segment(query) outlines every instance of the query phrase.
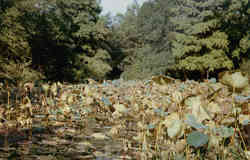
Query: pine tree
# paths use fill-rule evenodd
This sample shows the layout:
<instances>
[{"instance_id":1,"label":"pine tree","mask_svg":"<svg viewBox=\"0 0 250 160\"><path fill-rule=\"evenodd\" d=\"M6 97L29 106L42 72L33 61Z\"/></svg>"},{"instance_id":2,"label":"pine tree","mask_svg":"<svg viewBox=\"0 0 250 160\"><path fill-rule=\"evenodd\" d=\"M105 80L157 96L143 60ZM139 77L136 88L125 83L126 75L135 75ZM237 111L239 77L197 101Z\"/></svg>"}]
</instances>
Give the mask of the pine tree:
<instances>
[{"instance_id":1,"label":"pine tree","mask_svg":"<svg viewBox=\"0 0 250 160\"><path fill-rule=\"evenodd\" d=\"M172 50L177 62L175 66L175 70L191 72L196 71L204 75L208 72L213 72L218 70L235 68L238 61L234 61L234 57L236 57L240 60L241 55L248 52L249 55L249 30L250 32L249 23L249 4L248 0L243 1L231 0L207 0L203 1L195 0L179 0L178 7L172 10L175 15L172 21L176 27L175 38L172 42ZM247 26L242 28L242 25Z\"/></svg>"}]
</instances>

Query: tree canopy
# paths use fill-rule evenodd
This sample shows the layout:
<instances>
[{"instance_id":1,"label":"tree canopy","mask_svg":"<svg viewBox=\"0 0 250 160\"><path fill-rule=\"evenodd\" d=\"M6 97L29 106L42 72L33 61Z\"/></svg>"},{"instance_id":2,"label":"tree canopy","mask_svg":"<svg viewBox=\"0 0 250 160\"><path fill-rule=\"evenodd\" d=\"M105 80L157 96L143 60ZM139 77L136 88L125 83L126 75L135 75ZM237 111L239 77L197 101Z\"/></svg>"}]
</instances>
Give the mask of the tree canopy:
<instances>
[{"instance_id":1,"label":"tree canopy","mask_svg":"<svg viewBox=\"0 0 250 160\"><path fill-rule=\"evenodd\" d=\"M249 1L223 0L207 0L202 2L195 0L183 0L181 5L173 9L175 16L173 16L172 21L176 27L175 38L172 42L172 51L177 61L176 70L192 73L193 71L197 71L202 75L208 72L212 72L225 69L231 70L236 68L240 62L241 58L247 53L249 54L249 28L246 26L249 26Z\"/></svg>"},{"instance_id":2,"label":"tree canopy","mask_svg":"<svg viewBox=\"0 0 250 160\"><path fill-rule=\"evenodd\" d=\"M16 83L45 79L52 81L82 82L88 78L92 78L97 80L118 78L131 79L142 79L149 78L154 75L165 74L181 78L186 74L191 78L202 78L206 75L214 75L223 70L230 70L240 68L247 68L249 62L250 40L250 26L249 22L250 8L249 0L174 0L150 0L140 6L136 3L129 6L126 13L114 16L101 14L102 9L99 0L0 0L0 80L9 80Z\"/></svg>"},{"instance_id":3,"label":"tree canopy","mask_svg":"<svg viewBox=\"0 0 250 160\"><path fill-rule=\"evenodd\" d=\"M94 0L63 0L51 1L45 0L41 1L37 0L13 0L11 4L2 9L1 16L0 44L1 48L1 60L5 62L1 64L2 69L1 76L3 78L11 77L5 69L7 65L12 65L8 62L13 61L13 63L22 63L31 62L28 68L41 73L48 79L53 80L80 81L90 77L98 78L104 78L112 69L109 61L110 57L106 43L106 37L109 31L104 25L99 16L101 9L99 3Z\"/></svg>"}]
</instances>

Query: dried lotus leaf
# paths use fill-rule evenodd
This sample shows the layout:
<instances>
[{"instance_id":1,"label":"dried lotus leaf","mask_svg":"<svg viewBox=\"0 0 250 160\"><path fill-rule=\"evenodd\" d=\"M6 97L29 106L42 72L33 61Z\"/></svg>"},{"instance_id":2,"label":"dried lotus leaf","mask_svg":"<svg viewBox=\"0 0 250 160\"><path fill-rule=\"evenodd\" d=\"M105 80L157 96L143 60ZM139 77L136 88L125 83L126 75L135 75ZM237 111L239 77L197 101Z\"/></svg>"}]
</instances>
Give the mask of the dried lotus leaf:
<instances>
[{"instance_id":1,"label":"dried lotus leaf","mask_svg":"<svg viewBox=\"0 0 250 160\"><path fill-rule=\"evenodd\" d=\"M176 80L168 76L160 75L158 76L153 76L152 79L153 82L160 85L165 85L170 83L174 83L175 81Z\"/></svg>"}]
</instances>

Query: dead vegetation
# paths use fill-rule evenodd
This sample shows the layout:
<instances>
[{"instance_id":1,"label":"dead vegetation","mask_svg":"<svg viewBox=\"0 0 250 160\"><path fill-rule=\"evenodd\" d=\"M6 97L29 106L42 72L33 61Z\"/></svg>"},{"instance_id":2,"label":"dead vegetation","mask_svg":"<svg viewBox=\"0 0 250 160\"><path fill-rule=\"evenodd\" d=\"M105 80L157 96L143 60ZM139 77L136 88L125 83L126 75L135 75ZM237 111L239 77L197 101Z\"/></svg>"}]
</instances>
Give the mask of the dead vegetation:
<instances>
[{"instance_id":1,"label":"dead vegetation","mask_svg":"<svg viewBox=\"0 0 250 160\"><path fill-rule=\"evenodd\" d=\"M1 100L6 99L1 103L0 112L1 119L0 128L0 159L7 159L70 159L145 159L208 159L239 159L246 160L250 158L250 89L248 84L239 88L239 81L233 86L229 84L225 85L213 79L200 83L189 80L183 82L164 76L159 76L147 81L129 81L117 80L100 83L90 79L88 84L70 85L55 83L51 85L43 84L38 93L31 84L25 85L26 89L24 94L21 94L20 101L14 102L10 88L3 84L1 90ZM235 82L235 77L239 80L246 80L237 74L224 82Z\"/></svg>"}]
</instances>

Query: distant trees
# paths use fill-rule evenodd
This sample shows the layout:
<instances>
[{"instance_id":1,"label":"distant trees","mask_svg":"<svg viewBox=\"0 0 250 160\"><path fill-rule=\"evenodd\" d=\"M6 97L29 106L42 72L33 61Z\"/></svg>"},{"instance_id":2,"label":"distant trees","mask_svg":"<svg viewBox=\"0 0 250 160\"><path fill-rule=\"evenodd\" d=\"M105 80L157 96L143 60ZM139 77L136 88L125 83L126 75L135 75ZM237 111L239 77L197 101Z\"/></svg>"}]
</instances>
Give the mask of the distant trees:
<instances>
[{"instance_id":1,"label":"distant trees","mask_svg":"<svg viewBox=\"0 0 250 160\"><path fill-rule=\"evenodd\" d=\"M121 76L125 79L143 79L151 77L153 75L164 73L164 71L169 65L173 63L173 58L170 52L168 37L168 33L171 25L168 20L168 9L171 8L172 1L164 0L158 0L156 1L149 1L144 3L142 7L138 8L138 5L135 4L130 7L127 12L122 18L120 25L115 29L115 33L123 37L121 42L121 48L124 54L125 52L125 57L120 65L123 72Z\"/></svg>"},{"instance_id":2,"label":"distant trees","mask_svg":"<svg viewBox=\"0 0 250 160\"><path fill-rule=\"evenodd\" d=\"M191 78L202 78L208 73L215 74L222 70L229 70L239 68L249 68L250 46L250 16L249 0L168 0L150 0L139 6L136 2L128 8L127 12L113 17L109 15L100 15L101 11L100 2L95 0L0 0L0 80L8 80L17 83L41 79L56 81L83 82L86 78L103 79L121 78L128 79L142 79L149 78L154 75L165 74L181 78L186 74Z\"/></svg>"}]
</instances>

